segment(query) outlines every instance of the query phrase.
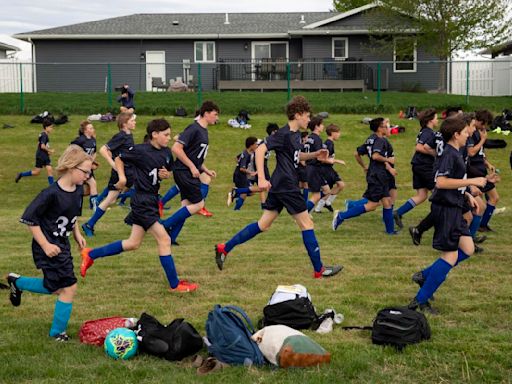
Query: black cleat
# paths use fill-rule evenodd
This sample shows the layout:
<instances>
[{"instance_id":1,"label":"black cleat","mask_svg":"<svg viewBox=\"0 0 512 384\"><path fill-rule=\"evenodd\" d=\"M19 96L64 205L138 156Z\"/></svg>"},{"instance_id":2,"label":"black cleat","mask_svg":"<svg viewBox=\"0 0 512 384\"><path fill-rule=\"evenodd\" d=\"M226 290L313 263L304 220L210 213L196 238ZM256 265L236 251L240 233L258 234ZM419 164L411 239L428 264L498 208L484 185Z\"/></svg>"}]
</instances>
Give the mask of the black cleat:
<instances>
[{"instance_id":1,"label":"black cleat","mask_svg":"<svg viewBox=\"0 0 512 384\"><path fill-rule=\"evenodd\" d=\"M9 297L11 302L13 306L18 307L21 303L21 298L22 292L16 285L16 281L20 276L20 275L13 273L9 273L7 277L7 281L9 285L10 289L10 295Z\"/></svg>"},{"instance_id":2,"label":"black cleat","mask_svg":"<svg viewBox=\"0 0 512 384\"><path fill-rule=\"evenodd\" d=\"M423 286L426 280L424 276L423 275L422 271L421 271L414 273L412 277L412 281L417 284L418 284L420 288ZM434 301L435 299L435 298L432 294L431 300Z\"/></svg>"},{"instance_id":3,"label":"black cleat","mask_svg":"<svg viewBox=\"0 0 512 384\"><path fill-rule=\"evenodd\" d=\"M475 254L478 253L483 253L484 251L485 250L481 247L475 244L474 246L474 250Z\"/></svg>"},{"instance_id":4,"label":"black cleat","mask_svg":"<svg viewBox=\"0 0 512 384\"><path fill-rule=\"evenodd\" d=\"M492 230L488 225L486 226L480 226L478 230L480 232L494 232L494 230Z\"/></svg>"},{"instance_id":5,"label":"black cleat","mask_svg":"<svg viewBox=\"0 0 512 384\"><path fill-rule=\"evenodd\" d=\"M216 244L214 247L215 251L215 260L219 270L223 270L223 265L227 256L227 252L225 250L225 244L221 243L220 244Z\"/></svg>"},{"instance_id":6,"label":"black cleat","mask_svg":"<svg viewBox=\"0 0 512 384\"><path fill-rule=\"evenodd\" d=\"M487 240L487 236L485 235L480 235L482 236L476 235L475 235L473 239L474 243L476 244L480 244L486 241Z\"/></svg>"},{"instance_id":7,"label":"black cleat","mask_svg":"<svg viewBox=\"0 0 512 384\"><path fill-rule=\"evenodd\" d=\"M393 211L393 217L395 222L400 229L404 228L403 227L402 218L398 213L397 211Z\"/></svg>"},{"instance_id":8,"label":"black cleat","mask_svg":"<svg viewBox=\"0 0 512 384\"><path fill-rule=\"evenodd\" d=\"M15 183L18 183L22 177L22 173L18 173L15 178Z\"/></svg>"},{"instance_id":9,"label":"black cleat","mask_svg":"<svg viewBox=\"0 0 512 384\"><path fill-rule=\"evenodd\" d=\"M171 239L171 245L176 246L180 246L180 244L176 241Z\"/></svg>"},{"instance_id":10,"label":"black cleat","mask_svg":"<svg viewBox=\"0 0 512 384\"><path fill-rule=\"evenodd\" d=\"M67 332L63 332L54 337L54 340L57 342L67 342L71 339L70 338L66 333Z\"/></svg>"},{"instance_id":11,"label":"black cleat","mask_svg":"<svg viewBox=\"0 0 512 384\"><path fill-rule=\"evenodd\" d=\"M421 242L421 239L422 235L417 228L417 227L412 226L410 227L409 228L409 232L410 234L414 245L418 246Z\"/></svg>"},{"instance_id":12,"label":"black cleat","mask_svg":"<svg viewBox=\"0 0 512 384\"><path fill-rule=\"evenodd\" d=\"M422 312L431 314L432 315L438 315L440 312L436 309L432 307L429 301L423 304L418 303L418 302L415 297L410 303L409 302L408 308L412 310L416 310L418 309Z\"/></svg>"},{"instance_id":13,"label":"black cleat","mask_svg":"<svg viewBox=\"0 0 512 384\"><path fill-rule=\"evenodd\" d=\"M327 205L323 206L330 212L333 213L334 211L332 207L332 205Z\"/></svg>"}]
</instances>

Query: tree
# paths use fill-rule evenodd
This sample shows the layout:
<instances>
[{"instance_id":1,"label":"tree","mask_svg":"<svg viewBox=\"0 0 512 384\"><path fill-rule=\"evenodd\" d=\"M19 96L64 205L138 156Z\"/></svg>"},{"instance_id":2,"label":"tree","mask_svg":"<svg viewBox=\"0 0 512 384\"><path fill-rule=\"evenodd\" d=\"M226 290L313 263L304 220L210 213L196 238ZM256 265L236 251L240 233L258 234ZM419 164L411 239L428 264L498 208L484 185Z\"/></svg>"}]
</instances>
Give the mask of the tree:
<instances>
[{"instance_id":1,"label":"tree","mask_svg":"<svg viewBox=\"0 0 512 384\"><path fill-rule=\"evenodd\" d=\"M335 10L341 12L345 12L365 5L369 4L373 2L372 0L333 0L333 6Z\"/></svg>"},{"instance_id":2,"label":"tree","mask_svg":"<svg viewBox=\"0 0 512 384\"><path fill-rule=\"evenodd\" d=\"M453 58L457 52L490 47L507 39L511 31L510 26L511 21L510 12L512 8L509 0L379 0L380 7L372 9L368 14L379 13L381 22L373 23L370 31L373 48L387 48L389 53L390 46L395 44L392 37L398 35L415 40L416 44L443 61ZM362 5L371 1L345 0L334 0L333 4L339 11L345 11L345 7L356 3ZM442 65L439 80L439 89L446 89L445 81L446 77L446 65ZM398 18L397 22L389 23L390 17Z\"/></svg>"}]
</instances>

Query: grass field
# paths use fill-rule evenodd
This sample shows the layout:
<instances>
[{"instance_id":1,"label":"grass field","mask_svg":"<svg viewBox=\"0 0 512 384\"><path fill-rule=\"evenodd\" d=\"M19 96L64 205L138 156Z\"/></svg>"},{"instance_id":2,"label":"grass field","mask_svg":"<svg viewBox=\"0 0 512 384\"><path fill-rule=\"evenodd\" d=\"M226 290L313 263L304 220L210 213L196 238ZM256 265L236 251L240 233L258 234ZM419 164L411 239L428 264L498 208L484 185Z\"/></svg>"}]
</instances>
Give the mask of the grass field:
<instances>
[{"instance_id":1,"label":"grass field","mask_svg":"<svg viewBox=\"0 0 512 384\"><path fill-rule=\"evenodd\" d=\"M270 120L284 125L284 115L253 115L253 128L245 131L228 127L226 121L231 115L223 114L219 125L211 128L207 166L219 173L212 184L206 207L215 214L211 219L197 216L188 220L173 254L180 276L200 283L200 291L178 296L167 292L154 241L148 237L138 251L99 260L89 271L86 280L81 279L68 331L74 339L63 346L47 338L56 298L24 293L21 307L15 308L9 304L7 291L0 291L0 383L190 383L194 382L255 383L380 383L384 382L407 383L510 382L512 377L512 283L510 277L512 258L510 230L512 223L512 184L508 162L509 149L488 150L488 158L501 169L500 204L509 208L492 219L491 226L496 230L483 245L486 251L454 269L436 295L435 304L442 315L429 318L433 334L430 341L407 347L403 353L371 344L369 332L336 330L326 335L306 332L332 353L332 365L318 369L275 370L235 367L200 379L189 365L140 356L125 362L116 362L106 357L101 349L80 344L77 338L78 328L86 320L117 315L135 317L146 311L166 323L177 317L185 317L203 334L208 311L217 303L240 305L256 322L276 285L301 283L309 289L317 309L334 308L345 315L344 325L369 325L379 309L389 305L405 305L415 295L417 287L410 280L411 275L437 258L439 254L431 248L431 233L425 234L422 246L414 247L406 230L394 237L385 236L380 210L346 222L336 233L331 230L331 214L314 214L316 232L324 262L344 264L345 270L334 279L317 281L312 278L311 267L297 227L286 213L282 214L270 231L235 249L228 258L223 271L218 271L214 262L213 245L228 239L243 226L258 219L260 214L258 197L251 198L239 213L225 206L225 196L230 187L235 155L242 150L247 135L264 136L264 128ZM0 121L16 125L15 129L0 129L0 193L4 203L0 205L0 229L1 237L0 274L15 272L30 276L39 276L32 262L30 233L17 220L36 193L47 186L45 174L14 183L15 173L32 168L39 126L29 125L27 116L0 116ZM352 156L354 148L369 135L368 127L360 123L362 115L333 115L326 121L342 124L342 135L336 146L337 157L345 160L348 166L338 169L346 183L346 189L333 204L341 209L345 198L359 198L365 187L364 175ZM418 125L416 121L400 121L407 128L405 133L391 138L397 158L399 205L412 195L410 161ZM130 228L122 223L127 210L114 206L98 224L95 237L87 241L91 247L128 237ZM50 138L56 152L53 163L75 135L82 116L72 115L68 124L56 128ZM104 144L116 130L114 123L96 123L98 145ZM416 224L428 211L425 203L404 217L405 226ZM149 116L138 115L135 140L141 142ZM107 181L108 166L103 160L96 174L101 189ZM173 130L178 133L189 123L189 119L170 118ZM79 263L78 250L73 242L76 272ZM82 222L92 213L84 208ZM171 207L176 208L179 201L173 199ZM163 182L162 189L166 190L171 184Z\"/></svg>"},{"instance_id":2,"label":"grass field","mask_svg":"<svg viewBox=\"0 0 512 384\"><path fill-rule=\"evenodd\" d=\"M397 116L398 112L412 105L416 106L419 110L429 107L434 107L441 110L451 106L463 106L465 110L475 110L479 108L486 108L495 112L501 112L504 108L512 109L512 97L485 97L471 96L467 105L465 95L394 92L381 92L381 101L377 104L377 92L306 92L316 112L327 111L331 113L358 114L380 112ZM106 113L109 109L109 95L105 93L51 93L41 92L23 94L23 104L20 94L0 93L0 114L18 114L23 110L25 114L32 115L38 114L46 110L56 114L62 113L88 115L94 113ZM253 113L283 113L283 106L287 101L287 92L257 92L253 91L235 92L221 92L211 91L202 93L202 100L212 99L221 106L224 116L237 113L241 108ZM191 115L198 104L198 94L194 92L182 93L160 92L138 92L135 99L138 115L173 115L177 107L183 106ZM116 101L117 93L112 96L112 106L117 111L119 105Z\"/></svg>"}]
</instances>

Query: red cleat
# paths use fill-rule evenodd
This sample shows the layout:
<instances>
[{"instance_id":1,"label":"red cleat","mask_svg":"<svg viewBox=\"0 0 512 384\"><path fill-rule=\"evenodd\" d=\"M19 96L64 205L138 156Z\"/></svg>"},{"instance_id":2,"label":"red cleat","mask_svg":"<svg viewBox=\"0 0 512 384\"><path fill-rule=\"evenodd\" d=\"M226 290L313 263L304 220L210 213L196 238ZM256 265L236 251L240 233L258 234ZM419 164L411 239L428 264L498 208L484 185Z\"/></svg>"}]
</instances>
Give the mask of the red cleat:
<instances>
[{"instance_id":1,"label":"red cleat","mask_svg":"<svg viewBox=\"0 0 512 384\"><path fill-rule=\"evenodd\" d=\"M83 248L81 252L81 257L82 259L80 267L80 273L83 278L85 278L87 270L94 264L94 261L89 255L91 248Z\"/></svg>"},{"instance_id":2,"label":"red cleat","mask_svg":"<svg viewBox=\"0 0 512 384\"><path fill-rule=\"evenodd\" d=\"M219 270L223 270L223 266L226 258L227 257L227 253L225 249L225 244L221 243L215 245L215 260Z\"/></svg>"},{"instance_id":3,"label":"red cleat","mask_svg":"<svg viewBox=\"0 0 512 384\"><path fill-rule=\"evenodd\" d=\"M180 280L178 284L175 288L169 288L169 291L174 293L175 292L181 293L192 292L196 291L199 287L199 285L195 283L188 282L187 280Z\"/></svg>"},{"instance_id":4,"label":"red cleat","mask_svg":"<svg viewBox=\"0 0 512 384\"><path fill-rule=\"evenodd\" d=\"M159 217L162 218L164 217L164 206L161 200L159 200L158 203L158 207Z\"/></svg>"},{"instance_id":5,"label":"red cleat","mask_svg":"<svg viewBox=\"0 0 512 384\"><path fill-rule=\"evenodd\" d=\"M206 217L210 217L214 215L210 212L204 207L200 209L197 213L197 214L202 215Z\"/></svg>"}]
</instances>

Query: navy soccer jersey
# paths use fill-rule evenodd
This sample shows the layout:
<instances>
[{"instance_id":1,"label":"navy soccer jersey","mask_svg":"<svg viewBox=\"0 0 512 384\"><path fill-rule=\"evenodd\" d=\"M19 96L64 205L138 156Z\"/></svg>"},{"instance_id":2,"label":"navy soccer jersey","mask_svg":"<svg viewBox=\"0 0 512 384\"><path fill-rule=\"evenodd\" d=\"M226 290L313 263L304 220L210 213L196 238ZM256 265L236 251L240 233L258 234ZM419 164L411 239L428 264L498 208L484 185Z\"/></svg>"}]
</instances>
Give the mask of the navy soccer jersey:
<instances>
[{"instance_id":1,"label":"navy soccer jersey","mask_svg":"<svg viewBox=\"0 0 512 384\"><path fill-rule=\"evenodd\" d=\"M432 149L436 150L436 134L431 128L423 127L417 136L416 140L416 144L427 145ZM412 158L411 163L412 165L421 166L432 166L436 157L416 151Z\"/></svg>"},{"instance_id":2,"label":"navy soccer jersey","mask_svg":"<svg viewBox=\"0 0 512 384\"><path fill-rule=\"evenodd\" d=\"M272 135L264 139L268 150L274 150L276 154L276 167L271 177L271 192L276 193L301 192L298 185L299 181L297 171L301 149L302 148L300 132L295 132L291 131L289 125L287 124Z\"/></svg>"},{"instance_id":3,"label":"navy soccer jersey","mask_svg":"<svg viewBox=\"0 0 512 384\"><path fill-rule=\"evenodd\" d=\"M356 151L360 156L366 155L370 158L371 158L372 150L373 145L375 140L378 136L374 133L372 133L361 146L357 147Z\"/></svg>"},{"instance_id":4,"label":"navy soccer jersey","mask_svg":"<svg viewBox=\"0 0 512 384\"><path fill-rule=\"evenodd\" d=\"M114 135L111 139L105 146L111 151L112 155L112 159L115 159L120 153L128 151L134 144L133 135L127 133L123 131L119 131L116 135Z\"/></svg>"},{"instance_id":5,"label":"navy soccer jersey","mask_svg":"<svg viewBox=\"0 0 512 384\"><path fill-rule=\"evenodd\" d=\"M382 156L388 158L394 156L394 152L392 146L386 138L376 136L371 147L371 151L369 151L370 163L368 169L368 174L387 174L385 163L380 161L376 161L371 158L374 153L378 153Z\"/></svg>"},{"instance_id":6,"label":"navy soccer jersey","mask_svg":"<svg viewBox=\"0 0 512 384\"><path fill-rule=\"evenodd\" d=\"M207 155L209 143L208 130L202 127L198 122L195 122L190 125L181 133L180 133L177 141L183 145L183 148L186 155L192 162L198 170L200 170ZM175 166L175 170L189 170L189 168L178 159L176 159Z\"/></svg>"},{"instance_id":7,"label":"navy soccer jersey","mask_svg":"<svg viewBox=\"0 0 512 384\"><path fill-rule=\"evenodd\" d=\"M49 156L48 152L42 149L42 145L45 145L48 150L50 147L49 141L50 142L48 134L44 131L39 134L38 140L38 144L36 152L36 157L42 158L44 159L49 157Z\"/></svg>"},{"instance_id":8,"label":"navy soccer jersey","mask_svg":"<svg viewBox=\"0 0 512 384\"><path fill-rule=\"evenodd\" d=\"M309 153L319 151L317 150L323 149L323 144L321 139L319 135L315 133L311 133L308 137L305 144L304 143L304 148L305 152ZM308 165L318 165L321 163L316 159L310 159L306 161L307 166Z\"/></svg>"},{"instance_id":9,"label":"navy soccer jersey","mask_svg":"<svg viewBox=\"0 0 512 384\"><path fill-rule=\"evenodd\" d=\"M88 155L93 156L96 152L96 139L92 137L90 138L84 135L80 135L71 142L71 144L74 144L80 146Z\"/></svg>"},{"instance_id":10,"label":"navy soccer jersey","mask_svg":"<svg viewBox=\"0 0 512 384\"><path fill-rule=\"evenodd\" d=\"M244 177L248 177L247 176L246 172L242 172L241 169L243 169L247 170L252 160L252 154L248 153L248 152L249 151L245 150L237 157L237 165L235 169L234 176L234 178L240 177L240 176Z\"/></svg>"},{"instance_id":11,"label":"navy soccer jersey","mask_svg":"<svg viewBox=\"0 0 512 384\"><path fill-rule=\"evenodd\" d=\"M329 151L328 157L331 159L334 159L335 157L335 148L334 143L332 140L328 139L324 142L323 147ZM322 163L322 166L329 167L333 168L333 164L326 163Z\"/></svg>"},{"instance_id":12,"label":"navy soccer jersey","mask_svg":"<svg viewBox=\"0 0 512 384\"><path fill-rule=\"evenodd\" d=\"M47 257L43 250L37 242L33 239L32 246L33 254L35 263L38 268L42 268L50 266L55 267L65 263L70 257L70 245L68 237L71 233L77 219L77 217L81 215L82 207L83 187L77 185L75 191L69 192L62 189L57 182L51 185L39 193L26 209L19 221L30 226L39 226L47 240L51 243L57 245L61 250L60 254L51 258Z\"/></svg>"},{"instance_id":13,"label":"navy soccer jersey","mask_svg":"<svg viewBox=\"0 0 512 384\"><path fill-rule=\"evenodd\" d=\"M147 193L157 195L158 193L161 181L158 176L158 170L164 168L171 172L173 161L171 150L167 147L159 149L148 143L143 144L138 144L125 151L120 154L120 158L124 163L133 165L134 179L134 185L137 192Z\"/></svg>"},{"instance_id":14,"label":"navy soccer jersey","mask_svg":"<svg viewBox=\"0 0 512 384\"><path fill-rule=\"evenodd\" d=\"M476 154L470 158L470 163L471 167L475 167L480 171L485 171L485 154L483 145ZM469 137L466 144L468 148L473 147L479 143L481 139L480 133L476 130L471 137Z\"/></svg>"},{"instance_id":15,"label":"navy soccer jersey","mask_svg":"<svg viewBox=\"0 0 512 384\"><path fill-rule=\"evenodd\" d=\"M466 179L466 166L460 151L449 144L446 144L442 156L438 159L435 179L441 176L453 179ZM447 206L454 206L462 208L464 203L464 194L466 190L466 187L462 187L457 189L439 189L436 187L433 192L430 200L434 203Z\"/></svg>"}]
</instances>

